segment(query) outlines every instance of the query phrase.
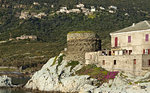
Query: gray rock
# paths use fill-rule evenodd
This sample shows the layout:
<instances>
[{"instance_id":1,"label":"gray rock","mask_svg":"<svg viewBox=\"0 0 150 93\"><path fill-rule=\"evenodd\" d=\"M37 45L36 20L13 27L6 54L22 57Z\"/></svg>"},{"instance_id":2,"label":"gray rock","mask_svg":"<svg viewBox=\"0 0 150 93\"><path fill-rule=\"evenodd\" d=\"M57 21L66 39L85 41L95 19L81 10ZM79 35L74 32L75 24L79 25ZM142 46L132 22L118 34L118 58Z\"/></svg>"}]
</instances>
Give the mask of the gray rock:
<instances>
[{"instance_id":1,"label":"gray rock","mask_svg":"<svg viewBox=\"0 0 150 93\"><path fill-rule=\"evenodd\" d=\"M96 79L91 79L88 75L76 76L78 75L72 76L73 72L74 73L78 70L82 68L82 64L81 66L80 64L76 66L71 70L71 66L67 66L67 63L70 61L64 60L63 59L59 66L58 63L58 58L63 54L60 54L56 60L55 65L54 62L55 58L51 58L42 68L42 69L36 72L28 82L25 86L26 88L37 89L43 91L55 91L70 92L74 92L83 90L87 92L90 91L92 91L95 87L96 86L92 86L92 82L96 81L94 80Z\"/></svg>"},{"instance_id":2,"label":"gray rock","mask_svg":"<svg viewBox=\"0 0 150 93\"><path fill-rule=\"evenodd\" d=\"M0 77L0 87L12 87L13 86L11 82L11 78L10 78L5 75L1 76Z\"/></svg>"},{"instance_id":3,"label":"gray rock","mask_svg":"<svg viewBox=\"0 0 150 93\"><path fill-rule=\"evenodd\" d=\"M123 73L121 74L119 73L114 80L111 80L107 83L102 84L100 87L95 86L92 84L98 80L94 79L93 79L86 75L79 76L75 74L76 71L82 68L82 65L80 64L76 66L71 70L71 66L67 66L67 63L70 61L64 60L63 59L59 66L58 63L58 58L62 55L60 54L56 60L56 62L54 62L55 58L51 58L42 68L42 69L36 72L28 82L25 86L26 88L37 89L43 91L55 91L70 92L89 93L149 93L150 89L150 82L144 82L144 80L150 80L150 73L147 73L145 76L141 77L135 77L129 74ZM140 83L135 83L135 81L137 81ZM74 74L74 76L71 75ZM143 81L142 82L142 83L139 82Z\"/></svg>"}]
</instances>

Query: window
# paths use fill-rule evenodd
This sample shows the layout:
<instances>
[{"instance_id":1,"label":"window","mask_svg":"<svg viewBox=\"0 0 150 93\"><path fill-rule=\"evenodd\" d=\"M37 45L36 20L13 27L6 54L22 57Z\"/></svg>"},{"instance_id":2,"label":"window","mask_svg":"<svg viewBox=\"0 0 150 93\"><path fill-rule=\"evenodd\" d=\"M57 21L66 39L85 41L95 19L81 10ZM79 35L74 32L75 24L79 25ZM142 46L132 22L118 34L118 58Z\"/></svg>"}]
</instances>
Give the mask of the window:
<instances>
[{"instance_id":1,"label":"window","mask_svg":"<svg viewBox=\"0 0 150 93\"><path fill-rule=\"evenodd\" d=\"M145 54L148 54L148 49L145 49Z\"/></svg>"},{"instance_id":2,"label":"window","mask_svg":"<svg viewBox=\"0 0 150 93\"><path fill-rule=\"evenodd\" d=\"M128 36L128 43L131 43L131 36Z\"/></svg>"},{"instance_id":3,"label":"window","mask_svg":"<svg viewBox=\"0 0 150 93\"><path fill-rule=\"evenodd\" d=\"M136 59L133 60L134 64L136 64Z\"/></svg>"},{"instance_id":4,"label":"window","mask_svg":"<svg viewBox=\"0 0 150 93\"><path fill-rule=\"evenodd\" d=\"M126 50L126 54L128 54L128 50Z\"/></svg>"},{"instance_id":5,"label":"window","mask_svg":"<svg viewBox=\"0 0 150 93\"><path fill-rule=\"evenodd\" d=\"M148 64L150 67L150 60L149 58Z\"/></svg>"},{"instance_id":6,"label":"window","mask_svg":"<svg viewBox=\"0 0 150 93\"><path fill-rule=\"evenodd\" d=\"M116 60L114 60L114 65L116 65Z\"/></svg>"},{"instance_id":7,"label":"window","mask_svg":"<svg viewBox=\"0 0 150 93\"><path fill-rule=\"evenodd\" d=\"M129 56L132 52L132 50L129 50Z\"/></svg>"},{"instance_id":8,"label":"window","mask_svg":"<svg viewBox=\"0 0 150 93\"><path fill-rule=\"evenodd\" d=\"M143 54L150 54L150 49L143 49Z\"/></svg>"},{"instance_id":9,"label":"window","mask_svg":"<svg viewBox=\"0 0 150 93\"><path fill-rule=\"evenodd\" d=\"M150 54L150 49L148 49L148 54Z\"/></svg>"},{"instance_id":10,"label":"window","mask_svg":"<svg viewBox=\"0 0 150 93\"><path fill-rule=\"evenodd\" d=\"M145 54L145 49L143 49L143 54Z\"/></svg>"},{"instance_id":11,"label":"window","mask_svg":"<svg viewBox=\"0 0 150 93\"><path fill-rule=\"evenodd\" d=\"M115 47L119 46L118 45L118 37L115 37Z\"/></svg>"},{"instance_id":12,"label":"window","mask_svg":"<svg viewBox=\"0 0 150 93\"><path fill-rule=\"evenodd\" d=\"M145 37L145 41L149 41L149 34L146 34Z\"/></svg>"},{"instance_id":13,"label":"window","mask_svg":"<svg viewBox=\"0 0 150 93\"><path fill-rule=\"evenodd\" d=\"M111 51L109 51L109 56L111 56Z\"/></svg>"},{"instance_id":14,"label":"window","mask_svg":"<svg viewBox=\"0 0 150 93\"><path fill-rule=\"evenodd\" d=\"M103 65L105 65L105 60L103 60Z\"/></svg>"}]
</instances>

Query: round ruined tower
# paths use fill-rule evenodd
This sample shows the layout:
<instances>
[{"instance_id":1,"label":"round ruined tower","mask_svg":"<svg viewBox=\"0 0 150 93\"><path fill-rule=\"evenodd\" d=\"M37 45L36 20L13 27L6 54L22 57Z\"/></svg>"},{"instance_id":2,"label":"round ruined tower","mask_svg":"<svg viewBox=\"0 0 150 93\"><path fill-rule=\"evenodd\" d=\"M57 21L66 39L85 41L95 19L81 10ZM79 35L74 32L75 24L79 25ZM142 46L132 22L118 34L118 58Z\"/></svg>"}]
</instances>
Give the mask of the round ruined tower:
<instances>
[{"instance_id":1,"label":"round ruined tower","mask_svg":"<svg viewBox=\"0 0 150 93\"><path fill-rule=\"evenodd\" d=\"M101 42L97 34L91 31L74 31L67 34L67 44L66 59L69 60L80 61L84 63L85 59L85 53L87 52L91 52L101 50Z\"/></svg>"}]
</instances>

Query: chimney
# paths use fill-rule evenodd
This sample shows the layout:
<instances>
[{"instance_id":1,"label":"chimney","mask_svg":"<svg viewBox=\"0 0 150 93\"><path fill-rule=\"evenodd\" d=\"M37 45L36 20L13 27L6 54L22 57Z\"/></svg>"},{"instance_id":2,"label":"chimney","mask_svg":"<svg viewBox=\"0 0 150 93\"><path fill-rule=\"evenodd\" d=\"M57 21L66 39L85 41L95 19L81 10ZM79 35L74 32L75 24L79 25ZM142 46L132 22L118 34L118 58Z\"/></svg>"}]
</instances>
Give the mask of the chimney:
<instances>
[{"instance_id":1,"label":"chimney","mask_svg":"<svg viewBox=\"0 0 150 93\"><path fill-rule=\"evenodd\" d=\"M133 28L135 25L135 23L133 23L132 26Z\"/></svg>"}]
</instances>

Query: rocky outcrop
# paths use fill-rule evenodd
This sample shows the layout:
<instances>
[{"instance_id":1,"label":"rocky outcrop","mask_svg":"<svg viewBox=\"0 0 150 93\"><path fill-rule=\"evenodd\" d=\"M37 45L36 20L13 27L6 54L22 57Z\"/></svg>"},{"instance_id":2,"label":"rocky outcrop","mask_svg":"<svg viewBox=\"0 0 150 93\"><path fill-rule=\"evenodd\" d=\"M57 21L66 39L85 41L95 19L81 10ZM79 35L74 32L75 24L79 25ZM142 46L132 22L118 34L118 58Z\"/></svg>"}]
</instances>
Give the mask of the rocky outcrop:
<instances>
[{"instance_id":1,"label":"rocky outcrop","mask_svg":"<svg viewBox=\"0 0 150 93\"><path fill-rule=\"evenodd\" d=\"M52 58L43 66L41 70L37 71L33 76L28 82L25 86L26 88L37 89L43 91L56 91L69 92L84 91L88 91L93 89L97 87L96 86L92 86L93 82L97 81L96 80L91 78L87 75L83 75L81 76L75 75L75 72L83 67L79 64L75 66L74 67L73 69L72 67L67 65L67 64L72 61L63 60L62 57L64 55L60 55L60 56Z\"/></svg>"},{"instance_id":2,"label":"rocky outcrop","mask_svg":"<svg viewBox=\"0 0 150 93\"><path fill-rule=\"evenodd\" d=\"M11 82L11 78L10 78L5 75L1 76L0 77L0 87L13 87L13 86Z\"/></svg>"},{"instance_id":3,"label":"rocky outcrop","mask_svg":"<svg viewBox=\"0 0 150 93\"><path fill-rule=\"evenodd\" d=\"M149 93L150 89L150 77L149 79L150 73L147 73L145 76L141 77L142 76L138 77L135 77L131 75L123 73L119 73L115 79L113 80L109 80L109 82L108 83L104 83L103 85L96 89L94 89L94 93L100 93L98 92L105 93Z\"/></svg>"},{"instance_id":4,"label":"rocky outcrop","mask_svg":"<svg viewBox=\"0 0 150 93\"><path fill-rule=\"evenodd\" d=\"M82 75L80 76L76 75L76 71L82 68L82 66L83 65L79 64L75 66L70 66L67 64L71 62L72 61L63 60L63 55L59 55L58 57L51 58L42 68L42 69L36 72L33 76L28 82L25 86L26 88L37 89L43 91L55 91L70 92L89 93L149 93L150 89L150 73L148 73L144 76L135 77L131 75L124 73L119 73L112 81L112 79L107 82L108 83L103 83L100 87L96 86L94 86L97 82L97 80L95 79L90 78L90 76L86 75Z\"/></svg>"}]
</instances>

